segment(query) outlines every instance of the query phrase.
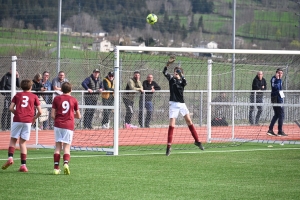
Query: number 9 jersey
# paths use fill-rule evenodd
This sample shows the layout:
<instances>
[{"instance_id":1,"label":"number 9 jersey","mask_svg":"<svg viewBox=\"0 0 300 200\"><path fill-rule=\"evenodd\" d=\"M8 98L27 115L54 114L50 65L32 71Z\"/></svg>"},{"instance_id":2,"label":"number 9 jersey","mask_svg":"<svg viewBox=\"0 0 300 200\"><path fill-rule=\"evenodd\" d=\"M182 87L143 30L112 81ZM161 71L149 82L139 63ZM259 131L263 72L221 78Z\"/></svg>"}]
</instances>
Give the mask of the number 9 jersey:
<instances>
[{"instance_id":1,"label":"number 9 jersey","mask_svg":"<svg viewBox=\"0 0 300 200\"><path fill-rule=\"evenodd\" d=\"M53 109L55 109L55 115L54 126L60 128L71 130L73 131L74 129L74 111L77 111L79 108L77 99L71 96L66 94L61 94L63 95L56 96L53 101L52 106Z\"/></svg>"}]
</instances>

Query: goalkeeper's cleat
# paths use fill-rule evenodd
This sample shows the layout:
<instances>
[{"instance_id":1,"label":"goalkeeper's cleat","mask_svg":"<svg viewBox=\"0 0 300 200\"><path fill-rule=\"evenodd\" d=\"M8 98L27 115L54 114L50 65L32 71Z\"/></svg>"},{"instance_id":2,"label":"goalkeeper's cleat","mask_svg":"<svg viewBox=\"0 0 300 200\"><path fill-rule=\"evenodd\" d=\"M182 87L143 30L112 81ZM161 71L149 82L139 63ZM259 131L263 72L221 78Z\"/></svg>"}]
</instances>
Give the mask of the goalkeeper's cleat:
<instances>
[{"instance_id":1,"label":"goalkeeper's cleat","mask_svg":"<svg viewBox=\"0 0 300 200\"><path fill-rule=\"evenodd\" d=\"M19 169L19 172L28 172L28 170L26 166L27 165L21 165Z\"/></svg>"},{"instance_id":2,"label":"goalkeeper's cleat","mask_svg":"<svg viewBox=\"0 0 300 200\"><path fill-rule=\"evenodd\" d=\"M204 147L203 147L201 142L196 142L195 140L194 145L195 145L199 147L199 149L204 150Z\"/></svg>"},{"instance_id":3,"label":"goalkeeper's cleat","mask_svg":"<svg viewBox=\"0 0 300 200\"><path fill-rule=\"evenodd\" d=\"M14 162L12 157L9 157L7 161L2 167L3 170L7 169L7 168L13 164Z\"/></svg>"},{"instance_id":4,"label":"goalkeeper's cleat","mask_svg":"<svg viewBox=\"0 0 300 200\"><path fill-rule=\"evenodd\" d=\"M70 175L69 165L68 164L64 164L64 174L66 175Z\"/></svg>"},{"instance_id":5,"label":"goalkeeper's cleat","mask_svg":"<svg viewBox=\"0 0 300 200\"><path fill-rule=\"evenodd\" d=\"M273 130L268 130L267 135L272 136L277 136L274 132Z\"/></svg>"},{"instance_id":6,"label":"goalkeeper's cleat","mask_svg":"<svg viewBox=\"0 0 300 200\"><path fill-rule=\"evenodd\" d=\"M60 169L54 169L53 172L54 175L56 175L60 174Z\"/></svg>"},{"instance_id":7,"label":"goalkeeper's cleat","mask_svg":"<svg viewBox=\"0 0 300 200\"><path fill-rule=\"evenodd\" d=\"M166 152L166 156L169 156L171 152L171 147L167 147Z\"/></svg>"}]
</instances>

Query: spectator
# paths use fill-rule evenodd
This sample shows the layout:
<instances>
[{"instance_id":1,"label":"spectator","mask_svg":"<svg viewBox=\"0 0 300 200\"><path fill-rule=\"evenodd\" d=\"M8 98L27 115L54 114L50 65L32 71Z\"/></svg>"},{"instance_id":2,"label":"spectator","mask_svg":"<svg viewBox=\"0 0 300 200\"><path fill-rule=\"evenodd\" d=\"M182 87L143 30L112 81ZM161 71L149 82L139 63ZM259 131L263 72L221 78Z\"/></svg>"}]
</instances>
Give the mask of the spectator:
<instances>
[{"instance_id":1,"label":"spectator","mask_svg":"<svg viewBox=\"0 0 300 200\"><path fill-rule=\"evenodd\" d=\"M65 82L69 82L68 79L65 78L65 73L62 71L61 70L58 74L58 77L54 78L52 81L52 89L56 91L56 93L61 94L62 94L61 89L62 84ZM53 95L53 97L55 96L57 95Z\"/></svg>"},{"instance_id":2,"label":"spectator","mask_svg":"<svg viewBox=\"0 0 300 200\"><path fill-rule=\"evenodd\" d=\"M46 90L44 91L51 91L52 89L52 84L49 80L50 76L50 73L48 71L44 71L43 73L43 77L42 78L41 83ZM43 128L44 130L49 129L53 129L53 126L52 121L50 116L48 119L43 122ZM53 94L51 93L46 93L43 95L44 101L45 99L46 104L52 104ZM47 108L49 113L51 113L51 108Z\"/></svg>"},{"instance_id":3,"label":"spectator","mask_svg":"<svg viewBox=\"0 0 300 200\"><path fill-rule=\"evenodd\" d=\"M252 90L256 90L260 91L265 90L267 89L267 85L266 81L263 77L263 73L262 71L258 71L256 76L253 80L252 85ZM249 121L251 125L259 125L259 121L262 111L262 106L257 106L258 111L257 112L255 119L255 121L253 121L253 116L254 106L250 106L249 117ZM263 103L263 92L251 92L250 99L250 103ZM255 95L256 93L256 97Z\"/></svg>"},{"instance_id":4,"label":"spectator","mask_svg":"<svg viewBox=\"0 0 300 200\"><path fill-rule=\"evenodd\" d=\"M153 104L152 100L154 91L157 90L161 90L161 87L154 81L153 80L153 76L154 75L150 74L147 76L147 80L143 81L142 86L143 86L143 90L149 90L152 92L146 92L145 95L145 99L143 99L144 97L143 93L141 94L139 104L139 124L142 128L143 126L143 125L147 128L149 128L150 122L152 116L153 110ZM146 112L145 124L144 125L143 122L143 100L145 100L145 104L144 104L147 111Z\"/></svg>"},{"instance_id":5,"label":"spectator","mask_svg":"<svg viewBox=\"0 0 300 200\"><path fill-rule=\"evenodd\" d=\"M114 91L114 72L110 71L108 74L103 80L103 89L106 91ZM113 93L107 92L102 92L102 101L104 106L113 106L114 104L114 97ZM109 129L109 120L111 112L111 109L104 109L103 111L102 128L105 129Z\"/></svg>"},{"instance_id":6,"label":"spectator","mask_svg":"<svg viewBox=\"0 0 300 200\"><path fill-rule=\"evenodd\" d=\"M71 96L72 86L70 83L66 82L61 85L61 90L64 94L54 97L52 107L51 116L54 120L54 125L55 145L55 149L53 157L54 161L54 169L53 174L57 175L60 174L59 164L60 160L60 153L63 148L64 155L63 153L64 173L66 175L70 175L69 163L70 159L70 149L73 137L74 126L74 122L75 122L74 118L80 119L81 115L80 113L77 99Z\"/></svg>"},{"instance_id":7,"label":"spectator","mask_svg":"<svg viewBox=\"0 0 300 200\"><path fill-rule=\"evenodd\" d=\"M91 75L85 79L82 83L82 87L89 92L84 94L85 105L97 105L98 98L99 94L99 92L102 92L103 88L103 84L99 77L100 73L100 71L99 69L95 69ZM95 110L94 108L86 108L84 114L84 120L83 122L84 128L89 129L93 129L92 124L94 114Z\"/></svg>"},{"instance_id":8,"label":"spectator","mask_svg":"<svg viewBox=\"0 0 300 200\"><path fill-rule=\"evenodd\" d=\"M5 96L4 100L4 104L3 109L1 120L1 127L3 131L10 130L11 126L11 115L9 111L9 107L11 102L11 93L10 92L6 93L0 93ZM10 71L5 74L1 79L0 84L0 90L11 90L12 70L10 68ZM16 72L16 87L20 87L19 75L17 71Z\"/></svg>"},{"instance_id":9,"label":"spectator","mask_svg":"<svg viewBox=\"0 0 300 200\"><path fill-rule=\"evenodd\" d=\"M137 127L131 124L131 120L133 115L133 109L135 93L129 92L124 94L123 101L125 105L126 109L125 122L125 128L135 128ZM133 78L130 79L127 84L125 90L135 90L141 92L143 92L143 88L142 84L140 80L140 72L135 70Z\"/></svg>"},{"instance_id":10,"label":"spectator","mask_svg":"<svg viewBox=\"0 0 300 200\"><path fill-rule=\"evenodd\" d=\"M198 135L196 131L192 121L189 114L189 111L184 101L183 92L184 92L184 88L187 84L187 82L183 75L183 69L180 67L175 67L174 70L174 75L168 74L167 70L171 63L175 62L175 57L171 56L167 63L166 67L164 67L163 72L164 75L167 79L169 83L170 96L169 101L169 123L167 143L166 156L169 156L171 152L171 148L174 128L175 128L175 122L180 112L182 114L194 139L194 145L198 146L200 150L204 150L202 144L199 140Z\"/></svg>"},{"instance_id":11,"label":"spectator","mask_svg":"<svg viewBox=\"0 0 300 200\"><path fill-rule=\"evenodd\" d=\"M3 171L14 163L13 158L15 150L16 143L19 138L20 155L21 161L21 165L19 169L20 172L29 172L26 166L27 152L26 141L30 140L30 130L31 124L35 122L35 121L41 114L41 108L40 103L37 96L31 93L30 91L32 87L33 82L27 79L21 80L21 87L23 91L18 93L14 96L12 100L9 108L10 112L14 114L11 133L10 135L10 139L8 151L8 159L6 163L2 167ZM37 110L37 114L35 116L35 106Z\"/></svg>"},{"instance_id":12,"label":"spectator","mask_svg":"<svg viewBox=\"0 0 300 200\"><path fill-rule=\"evenodd\" d=\"M41 104L47 104L42 96L43 93L38 92L41 91L46 91L46 87L45 89L41 82L42 78L42 75L38 73L34 76L33 82L32 89L33 90L40 93L35 93L38 97L40 101ZM45 119L46 117L47 119L49 115L48 110L47 108L42 108L42 112L41 117ZM33 124L32 130L35 130L36 126L37 125ZM40 120L41 118L39 120L39 125L41 125L42 120ZM38 130L42 130L39 127L41 126L38 126Z\"/></svg>"},{"instance_id":13,"label":"spectator","mask_svg":"<svg viewBox=\"0 0 300 200\"><path fill-rule=\"evenodd\" d=\"M284 107L282 106L273 106L274 114L274 115L269 126L269 130L268 130L267 134L271 136L288 136L288 135L284 133L283 129L284 113ZM283 104L283 100L284 96L282 89L282 81L283 71L280 67L276 70L276 74L272 77L271 82L272 91L271 92L271 103L282 104ZM278 134L276 135L273 130L273 128L277 120L278 120Z\"/></svg>"},{"instance_id":14,"label":"spectator","mask_svg":"<svg viewBox=\"0 0 300 200\"><path fill-rule=\"evenodd\" d=\"M33 81L32 90L37 91L35 92L42 91L46 91L46 88L42 85L41 81L42 79L42 75L38 73L36 75L35 73L34 79L31 81ZM41 93L36 93L37 96L41 96L43 94Z\"/></svg>"}]
</instances>

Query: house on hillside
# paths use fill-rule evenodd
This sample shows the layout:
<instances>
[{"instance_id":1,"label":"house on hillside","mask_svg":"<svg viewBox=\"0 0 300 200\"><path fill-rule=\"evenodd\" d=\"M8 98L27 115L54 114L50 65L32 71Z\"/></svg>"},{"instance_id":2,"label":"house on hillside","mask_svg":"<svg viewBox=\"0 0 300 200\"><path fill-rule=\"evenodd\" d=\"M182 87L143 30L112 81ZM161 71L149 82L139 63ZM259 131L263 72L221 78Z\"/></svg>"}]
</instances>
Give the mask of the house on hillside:
<instances>
[{"instance_id":1,"label":"house on hillside","mask_svg":"<svg viewBox=\"0 0 300 200\"><path fill-rule=\"evenodd\" d=\"M70 26L66 25L62 24L64 25L61 25L61 33L64 34L71 34L72 32L72 28Z\"/></svg>"},{"instance_id":2,"label":"house on hillside","mask_svg":"<svg viewBox=\"0 0 300 200\"><path fill-rule=\"evenodd\" d=\"M204 42L203 41L201 42L199 47L195 47L197 48L204 49L216 49L218 48L218 44L217 43L213 41L209 42L210 43ZM215 57L217 56L213 54L208 52L204 52L206 53L194 53L195 56L206 57Z\"/></svg>"},{"instance_id":3,"label":"house on hillside","mask_svg":"<svg viewBox=\"0 0 300 200\"><path fill-rule=\"evenodd\" d=\"M212 41L208 43L207 44L207 48L210 49L218 49L218 44L216 42Z\"/></svg>"},{"instance_id":4,"label":"house on hillside","mask_svg":"<svg viewBox=\"0 0 300 200\"><path fill-rule=\"evenodd\" d=\"M97 40L93 42L92 46L92 50L95 51L106 52L110 52L113 48L113 47L110 41L109 41L104 38L102 39L104 40Z\"/></svg>"},{"instance_id":5,"label":"house on hillside","mask_svg":"<svg viewBox=\"0 0 300 200\"><path fill-rule=\"evenodd\" d=\"M107 32L100 30L93 32L92 35L94 37L105 37L109 34Z\"/></svg>"}]
</instances>

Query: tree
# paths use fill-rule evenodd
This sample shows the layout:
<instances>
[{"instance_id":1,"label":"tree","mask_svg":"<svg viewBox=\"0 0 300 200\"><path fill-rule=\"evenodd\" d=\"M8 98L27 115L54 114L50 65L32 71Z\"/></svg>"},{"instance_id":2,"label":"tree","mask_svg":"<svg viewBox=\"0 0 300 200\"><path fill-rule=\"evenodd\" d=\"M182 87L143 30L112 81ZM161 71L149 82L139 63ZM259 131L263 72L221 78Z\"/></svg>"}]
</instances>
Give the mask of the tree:
<instances>
[{"instance_id":1,"label":"tree","mask_svg":"<svg viewBox=\"0 0 300 200\"><path fill-rule=\"evenodd\" d=\"M192 12L195 13L212 13L214 8L214 3L211 1L208 2L207 0L190 0L191 2L192 8Z\"/></svg>"},{"instance_id":2,"label":"tree","mask_svg":"<svg viewBox=\"0 0 300 200\"><path fill-rule=\"evenodd\" d=\"M203 16L200 16L199 20L198 21L198 28L202 28L202 31L204 29L203 20Z\"/></svg>"},{"instance_id":3,"label":"tree","mask_svg":"<svg viewBox=\"0 0 300 200\"><path fill-rule=\"evenodd\" d=\"M188 34L188 32L184 24L183 24L181 28L181 39L183 40L187 38Z\"/></svg>"},{"instance_id":4,"label":"tree","mask_svg":"<svg viewBox=\"0 0 300 200\"><path fill-rule=\"evenodd\" d=\"M165 6L163 2L161 5L160 11L159 9L159 14L164 14L165 12Z\"/></svg>"},{"instance_id":5,"label":"tree","mask_svg":"<svg viewBox=\"0 0 300 200\"><path fill-rule=\"evenodd\" d=\"M191 17L191 21L189 25L190 25L189 31L191 32L196 31L196 26L194 20L194 14L192 14Z\"/></svg>"},{"instance_id":6,"label":"tree","mask_svg":"<svg viewBox=\"0 0 300 200\"><path fill-rule=\"evenodd\" d=\"M155 41L151 36L150 38L146 38L145 43L146 46L154 46L155 45Z\"/></svg>"}]
</instances>

